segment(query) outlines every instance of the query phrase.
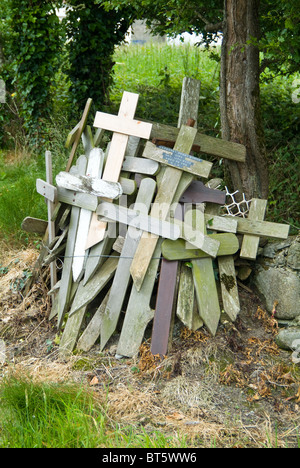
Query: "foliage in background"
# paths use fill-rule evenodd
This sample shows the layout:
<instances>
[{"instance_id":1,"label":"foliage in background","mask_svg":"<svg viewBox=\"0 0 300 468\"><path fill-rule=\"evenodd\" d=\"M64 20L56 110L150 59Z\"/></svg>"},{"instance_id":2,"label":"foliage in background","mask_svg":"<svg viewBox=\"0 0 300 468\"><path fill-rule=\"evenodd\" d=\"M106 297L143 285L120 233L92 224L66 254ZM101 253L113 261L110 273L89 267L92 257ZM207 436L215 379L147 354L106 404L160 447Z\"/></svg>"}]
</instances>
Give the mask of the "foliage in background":
<instances>
[{"instance_id":1,"label":"foliage in background","mask_svg":"<svg viewBox=\"0 0 300 468\"><path fill-rule=\"evenodd\" d=\"M88 98L92 98L95 107L98 109L108 102L109 92L113 83L113 67L114 63L113 58L115 47L123 42L132 20L131 12L131 8L123 9L114 9L108 13L103 7L93 2L84 5L81 0L68 0L67 17L65 21L67 40L67 49L69 66L65 69L71 83L70 92L70 96L72 100L72 104L81 110L84 106Z\"/></svg>"},{"instance_id":2,"label":"foliage in background","mask_svg":"<svg viewBox=\"0 0 300 468\"><path fill-rule=\"evenodd\" d=\"M263 53L262 70L267 68L272 72L272 76L277 73L286 74L291 74L299 71L300 63L300 30L299 7L299 3L294 0L268 0L261 2L261 22L262 36L259 45L260 49Z\"/></svg>"},{"instance_id":3,"label":"foliage in background","mask_svg":"<svg viewBox=\"0 0 300 468\"><path fill-rule=\"evenodd\" d=\"M42 137L41 118L49 116L52 106L50 95L50 87L60 62L61 34L61 26L55 11L55 6L53 1L32 0L29 2L25 0L11 0L10 17L10 27L13 32L14 37L9 46L9 53L11 60L7 70L12 78L11 84L18 98L20 115L25 129L32 137L38 139Z\"/></svg>"}]
</instances>

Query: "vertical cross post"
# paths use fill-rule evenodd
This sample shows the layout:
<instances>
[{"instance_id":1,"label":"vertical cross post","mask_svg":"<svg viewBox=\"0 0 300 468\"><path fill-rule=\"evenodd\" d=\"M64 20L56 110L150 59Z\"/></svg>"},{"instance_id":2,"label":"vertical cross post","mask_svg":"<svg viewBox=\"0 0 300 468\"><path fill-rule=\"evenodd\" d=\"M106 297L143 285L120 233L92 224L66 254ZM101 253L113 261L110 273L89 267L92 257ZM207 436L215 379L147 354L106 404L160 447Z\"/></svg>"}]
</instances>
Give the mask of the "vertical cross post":
<instances>
[{"instance_id":1,"label":"vertical cross post","mask_svg":"<svg viewBox=\"0 0 300 468\"><path fill-rule=\"evenodd\" d=\"M139 95L131 93L124 92L118 115L118 116L109 115L101 112L97 112L94 123L95 127L113 131L113 135L107 159L102 178L106 181L111 182L118 182L119 180L129 139L129 136L135 136L140 138L149 139L153 125L133 120L137 106ZM100 242L104 239L107 223L103 222L98 222L96 214L92 219L89 236L87 242L86 249L90 248Z\"/></svg>"}]
</instances>

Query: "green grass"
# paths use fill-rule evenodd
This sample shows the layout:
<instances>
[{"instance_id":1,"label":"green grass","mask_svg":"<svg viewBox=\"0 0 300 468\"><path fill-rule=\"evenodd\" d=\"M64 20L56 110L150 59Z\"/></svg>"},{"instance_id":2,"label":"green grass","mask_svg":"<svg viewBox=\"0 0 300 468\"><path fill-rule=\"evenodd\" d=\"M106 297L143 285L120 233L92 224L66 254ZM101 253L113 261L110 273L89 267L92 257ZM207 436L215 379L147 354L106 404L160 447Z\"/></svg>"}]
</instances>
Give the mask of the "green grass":
<instances>
[{"instance_id":1,"label":"green grass","mask_svg":"<svg viewBox=\"0 0 300 468\"><path fill-rule=\"evenodd\" d=\"M27 157L16 162L7 162L5 153L0 152L0 226L1 238L7 241L12 240L17 243L25 241L27 235L21 231L21 223L26 216L46 218L46 205L42 198L36 192L35 186L37 178L45 178L42 166L37 160Z\"/></svg>"},{"instance_id":2,"label":"green grass","mask_svg":"<svg viewBox=\"0 0 300 468\"><path fill-rule=\"evenodd\" d=\"M181 95L182 79L187 76L201 81L201 99L200 112L206 117L199 121L199 129L203 129L208 134L216 135L218 123L219 77L220 65L210 57L209 52L189 45L176 46L167 44L149 44L144 46L123 46L117 49L114 59L116 63L114 68L115 76L115 84L111 94L112 106L117 110L124 90L140 94L136 115L141 118L177 126Z\"/></svg>"},{"instance_id":3,"label":"green grass","mask_svg":"<svg viewBox=\"0 0 300 468\"><path fill-rule=\"evenodd\" d=\"M90 391L74 384L63 384L35 383L29 378L21 378L9 377L3 381L0 387L0 448L95 448L99 447L118 448L155 448L184 447L184 440L168 437L158 431L152 431L150 435L142 428L131 426L124 427L109 418L109 408L104 404Z\"/></svg>"}]
</instances>

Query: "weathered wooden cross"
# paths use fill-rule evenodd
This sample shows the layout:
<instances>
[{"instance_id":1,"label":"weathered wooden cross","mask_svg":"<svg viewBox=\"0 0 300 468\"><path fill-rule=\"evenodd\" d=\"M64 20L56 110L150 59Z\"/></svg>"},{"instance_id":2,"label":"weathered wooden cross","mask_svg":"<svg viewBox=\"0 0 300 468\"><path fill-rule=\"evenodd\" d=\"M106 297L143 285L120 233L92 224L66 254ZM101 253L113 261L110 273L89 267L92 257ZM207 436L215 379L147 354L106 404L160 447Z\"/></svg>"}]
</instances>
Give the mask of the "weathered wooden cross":
<instances>
[{"instance_id":1,"label":"weathered wooden cross","mask_svg":"<svg viewBox=\"0 0 300 468\"><path fill-rule=\"evenodd\" d=\"M150 214L154 217L165 220L169 214L172 203L180 201L174 199L183 173L184 171L193 172L191 166L195 168L196 174L208 177L212 164L202 160L191 160L189 154L193 145L197 130L191 127L182 126L174 149L176 153L177 159L173 165L169 156L164 156L167 152L166 150L158 149L151 142L147 142L143 156L155 160L160 159L167 165L162 179ZM144 231L130 269L133 280L138 291L141 288L158 240L158 236L150 235ZM211 242L207 236L201 235L202 243L201 248L213 257L217 255L219 244L218 242Z\"/></svg>"},{"instance_id":2,"label":"weathered wooden cross","mask_svg":"<svg viewBox=\"0 0 300 468\"><path fill-rule=\"evenodd\" d=\"M102 178L104 181L113 182L118 182L123 164L126 150L130 135L145 139L149 139L151 133L152 125L135 120L134 117L139 97L139 95L131 93L124 92L119 111L118 116L111 115L100 112L97 112L94 123L94 127L112 131L113 133L111 143ZM98 222L96 214L92 219L89 236L86 245L86 249L90 248L100 242L104 239L107 223L102 222Z\"/></svg>"}]
</instances>

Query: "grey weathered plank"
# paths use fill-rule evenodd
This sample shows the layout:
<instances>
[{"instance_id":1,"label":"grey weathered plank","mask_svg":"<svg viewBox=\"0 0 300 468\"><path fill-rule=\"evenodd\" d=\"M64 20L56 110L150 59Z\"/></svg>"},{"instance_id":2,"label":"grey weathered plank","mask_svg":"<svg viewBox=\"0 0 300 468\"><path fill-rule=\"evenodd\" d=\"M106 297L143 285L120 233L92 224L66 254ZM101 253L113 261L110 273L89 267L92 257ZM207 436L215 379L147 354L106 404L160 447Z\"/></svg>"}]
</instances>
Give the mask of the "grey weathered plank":
<instances>
[{"instance_id":1,"label":"grey weathered plank","mask_svg":"<svg viewBox=\"0 0 300 468\"><path fill-rule=\"evenodd\" d=\"M121 185L117 182L111 182L100 179L96 177L92 177L79 175L73 175L67 172L60 172L56 177L56 182L58 186L76 192L87 193L94 196L98 197L114 199L118 198L123 194Z\"/></svg>"},{"instance_id":2,"label":"grey weathered plank","mask_svg":"<svg viewBox=\"0 0 300 468\"><path fill-rule=\"evenodd\" d=\"M175 150L161 147L158 147L151 142L147 142L143 153L143 157L159 163L163 164L183 170L192 174L196 176L201 177L208 178L212 168L212 163L203 160Z\"/></svg>"},{"instance_id":3,"label":"grey weathered plank","mask_svg":"<svg viewBox=\"0 0 300 468\"><path fill-rule=\"evenodd\" d=\"M240 311L240 304L238 288L236 277L235 266L233 256L229 256L219 257L218 260L219 274L221 286L221 290L223 303L223 308L226 313L231 320L235 321Z\"/></svg>"},{"instance_id":4,"label":"grey weathered plank","mask_svg":"<svg viewBox=\"0 0 300 468\"><path fill-rule=\"evenodd\" d=\"M182 239L180 239L173 241L167 239L163 241L162 248L162 253L165 258L170 261L175 260L188 260L192 259L205 258L209 257L209 255L201 250L196 248L192 245ZM238 238L233 234L227 233L221 234L212 234L207 236L220 242L220 246L218 252L218 257L221 256L234 255L239 249L239 243Z\"/></svg>"},{"instance_id":5,"label":"grey weathered plank","mask_svg":"<svg viewBox=\"0 0 300 468\"><path fill-rule=\"evenodd\" d=\"M74 256L72 268L73 274L73 278L74 282L78 281L83 273L84 264L86 252L85 253L85 248L89 230L90 223L92 218L92 211L88 210L82 209L80 215L74 251ZM87 168L86 173L88 176L92 176L101 178L102 171L104 159L104 154L102 150L98 148L93 148L89 153Z\"/></svg>"},{"instance_id":6,"label":"grey weathered plank","mask_svg":"<svg viewBox=\"0 0 300 468\"><path fill-rule=\"evenodd\" d=\"M115 330L121 312L126 292L128 288L130 280L130 265L140 238L143 233L133 227L129 227L122 250L116 273L113 282L109 298L102 321L101 332L101 348L102 350ZM150 205L154 195L156 184L153 179L144 179L141 184L137 197L135 205L136 208L142 208L145 212L149 211Z\"/></svg>"},{"instance_id":7,"label":"grey weathered plank","mask_svg":"<svg viewBox=\"0 0 300 468\"><path fill-rule=\"evenodd\" d=\"M91 280L86 284L82 281L80 282L75 296L72 305L69 315L70 317L82 308L92 302L95 298L112 278L116 270L118 265L119 257L116 252L111 258L108 258Z\"/></svg>"},{"instance_id":8,"label":"grey weathered plank","mask_svg":"<svg viewBox=\"0 0 300 468\"><path fill-rule=\"evenodd\" d=\"M260 240L258 236L245 235L242 243L240 255L241 258L246 258L250 259L255 260L257 255L259 244L259 240ZM250 209L248 217L251 221L260 221L264 220L267 206L267 200L253 199L251 203Z\"/></svg>"},{"instance_id":9,"label":"grey weathered plank","mask_svg":"<svg viewBox=\"0 0 300 468\"><path fill-rule=\"evenodd\" d=\"M34 233L44 235L46 232L48 226L48 222L44 220L30 217L26 217L23 221L21 226L23 230L30 233Z\"/></svg>"},{"instance_id":10,"label":"grey weathered plank","mask_svg":"<svg viewBox=\"0 0 300 468\"><path fill-rule=\"evenodd\" d=\"M180 282L179 284L177 306L176 313L178 317L185 326L189 329L195 331L203 326L203 322L199 315L196 297L195 294L194 282L193 278L192 269L183 263L181 266Z\"/></svg>"},{"instance_id":11,"label":"grey weathered plank","mask_svg":"<svg viewBox=\"0 0 300 468\"><path fill-rule=\"evenodd\" d=\"M202 134L198 132L195 138L194 144L201 146L201 153L212 155L221 158L232 160L239 162L246 162L246 147L240 144L220 139L215 138ZM178 136L179 130L174 127L172 127L158 123L152 123L153 125L150 139L159 138L164 138L172 140L176 140Z\"/></svg>"},{"instance_id":12,"label":"grey weathered plank","mask_svg":"<svg viewBox=\"0 0 300 468\"><path fill-rule=\"evenodd\" d=\"M182 171L168 166L165 171L155 199L155 202L149 215L162 219L166 219L168 215L172 202L182 175ZM141 239L130 269L136 288L140 289L145 278L147 270L159 237L150 236L144 232ZM189 153L193 143L196 133L195 129L188 127L182 126L175 149L184 152Z\"/></svg>"},{"instance_id":13,"label":"grey weathered plank","mask_svg":"<svg viewBox=\"0 0 300 468\"><path fill-rule=\"evenodd\" d=\"M214 273L212 258L202 258L204 259L192 260L192 269L195 288L199 312L201 318L212 335L215 335L217 330L221 314L218 295ZM202 219L202 232L206 232L204 217L204 213L199 210L198 212L194 211L187 212L185 215L186 222L193 225L195 214L200 219ZM197 227L199 226L199 221L197 221Z\"/></svg>"},{"instance_id":14,"label":"grey weathered plank","mask_svg":"<svg viewBox=\"0 0 300 468\"><path fill-rule=\"evenodd\" d=\"M150 303L160 262L161 250L161 240L159 240L156 246L153 257L150 263L145 280L139 292L134 285L133 285L119 341L117 349L117 354L124 356L131 357L136 356L144 337L145 330L148 324L154 318L154 310L151 308Z\"/></svg>"},{"instance_id":15,"label":"grey weathered plank","mask_svg":"<svg viewBox=\"0 0 300 468\"><path fill-rule=\"evenodd\" d=\"M124 160L122 168L122 171L126 171L132 173L138 173L146 175L155 175L159 172L160 168L160 164L158 162L150 160L146 160L142 158L139 158L127 156Z\"/></svg>"},{"instance_id":16,"label":"grey weathered plank","mask_svg":"<svg viewBox=\"0 0 300 468\"><path fill-rule=\"evenodd\" d=\"M101 326L102 322L103 315L110 295L110 290L109 290L102 302L87 326L80 337L78 341L77 346L78 350L84 351L86 352L90 350L96 342L100 335Z\"/></svg>"},{"instance_id":17,"label":"grey weathered plank","mask_svg":"<svg viewBox=\"0 0 300 468\"><path fill-rule=\"evenodd\" d=\"M63 319L67 309L72 283L72 266L74 249L80 213L80 209L77 207L72 207L67 243L66 248L63 268L60 287L58 295L58 328L60 328L62 324ZM79 156L77 163L77 168L79 173L84 174L86 170L87 162L87 158L84 156Z\"/></svg>"},{"instance_id":18,"label":"grey weathered plank","mask_svg":"<svg viewBox=\"0 0 300 468\"><path fill-rule=\"evenodd\" d=\"M68 317L68 319L61 338L59 348L59 353L61 357L68 358L74 349L79 335L86 312L88 306L85 306L76 312L72 317Z\"/></svg>"},{"instance_id":19,"label":"grey weathered plank","mask_svg":"<svg viewBox=\"0 0 300 468\"><path fill-rule=\"evenodd\" d=\"M128 209L124 207L105 202L101 202L97 209L97 215L110 219L126 225L131 226L142 231L146 231L164 238L176 240L180 237L181 231L180 227L169 222L161 220L157 218L149 216L137 210Z\"/></svg>"}]
</instances>

